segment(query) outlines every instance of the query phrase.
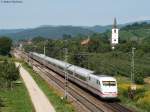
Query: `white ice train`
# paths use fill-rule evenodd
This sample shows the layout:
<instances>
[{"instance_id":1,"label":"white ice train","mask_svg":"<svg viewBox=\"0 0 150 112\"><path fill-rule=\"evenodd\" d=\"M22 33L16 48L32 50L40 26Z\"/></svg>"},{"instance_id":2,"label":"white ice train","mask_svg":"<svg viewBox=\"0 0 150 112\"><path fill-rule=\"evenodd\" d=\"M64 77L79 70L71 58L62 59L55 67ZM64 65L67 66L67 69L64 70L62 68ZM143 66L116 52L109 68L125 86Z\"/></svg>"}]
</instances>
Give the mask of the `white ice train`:
<instances>
[{"instance_id":1,"label":"white ice train","mask_svg":"<svg viewBox=\"0 0 150 112\"><path fill-rule=\"evenodd\" d=\"M58 60L56 59L45 56L45 55L32 52L29 53L30 58L34 59L34 60L38 61L49 68L63 76L65 75L64 70L66 69L69 75L69 80L70 80L82 87L99 96L102 98L106 99L113 98L117 98L118 94L117 86L117 82L115 78L110 76L104 75L95 75L93 71L70 64L63 61Z\"/></svg>"}]
</instances>

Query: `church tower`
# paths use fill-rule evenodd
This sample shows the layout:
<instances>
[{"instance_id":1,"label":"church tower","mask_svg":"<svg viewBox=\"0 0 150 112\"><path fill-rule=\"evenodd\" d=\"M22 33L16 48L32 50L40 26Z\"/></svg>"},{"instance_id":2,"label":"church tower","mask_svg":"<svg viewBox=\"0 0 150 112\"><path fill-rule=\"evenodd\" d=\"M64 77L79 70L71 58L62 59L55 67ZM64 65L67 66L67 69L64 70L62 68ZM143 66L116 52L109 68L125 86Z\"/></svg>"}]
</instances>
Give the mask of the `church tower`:
<instances>
[{"instance_id":1,"label":"church tower","mask_svg":"<svg viewBox=\"0 0 150 112\"><path fill-rule=\"evenodd\" d=\"M115 44L116 46L119 42L119 29L117 27L117 23L116 18L114 18L114 22L112 30L111 43L112 49L116 48L115 47Z\"/></svg>"}]
</instances>

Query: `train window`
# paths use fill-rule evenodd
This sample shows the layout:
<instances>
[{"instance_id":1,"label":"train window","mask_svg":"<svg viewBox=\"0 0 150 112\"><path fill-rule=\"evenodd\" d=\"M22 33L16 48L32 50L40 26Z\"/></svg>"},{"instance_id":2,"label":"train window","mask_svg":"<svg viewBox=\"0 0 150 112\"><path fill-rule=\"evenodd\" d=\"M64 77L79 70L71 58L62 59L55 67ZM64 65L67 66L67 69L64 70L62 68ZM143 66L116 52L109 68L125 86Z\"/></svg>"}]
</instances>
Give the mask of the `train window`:
<instances>
[{"instance_id":1,"label":"train window","mask_svg":"<svg viewBox=\"0 0 150 112\"><path fill-rule=\"evenodd\" d=\"M91 80L91 77L89 77L89 80Z\"/></svg>"},{"instance_id":2,"label":"train window","mask_svg":"<svg viewBox=\"0 0 150 112\"><path fill-rule=\"evenodd\" d=\"M99 84L100 84L99 80L97 80L96 83Z\"/></svg>"},{"instance_id":3,"label":"train window","mask_svg":"<svg viewBox=\"0 0 150 112\"><path fill-rule=\"evenodd\" d=\"M105 86L116 86L116 82L114 81L102 81L104 87Z\"/></svg>"}]
</instances>

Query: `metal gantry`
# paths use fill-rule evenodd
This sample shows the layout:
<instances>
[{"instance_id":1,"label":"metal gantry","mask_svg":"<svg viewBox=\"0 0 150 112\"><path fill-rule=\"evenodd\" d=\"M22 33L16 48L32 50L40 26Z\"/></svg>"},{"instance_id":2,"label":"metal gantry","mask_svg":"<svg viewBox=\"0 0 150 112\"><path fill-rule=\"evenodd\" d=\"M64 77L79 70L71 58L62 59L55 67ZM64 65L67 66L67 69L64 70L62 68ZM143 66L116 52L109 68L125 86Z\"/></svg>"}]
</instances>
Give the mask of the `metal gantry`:
<instances>
[{"instance_id":1,"label":"metal gantry","mask_svg":"<svg viewBox=\"0 0 150 112\"><path fill-rule=\"evenodd\" d=\"M131 67L131 81L134 85L135 80L134 82L134 72L135 70L134 63L135 65L134 60L134 56L135 56L134 52L135 48L132 48L132 54Z\"/></svg>"},{"instance_id":2,"label":"metal gantry","mask_svg":"<svg viewBox=\"0 0 150 112\"><path fill-rule=\"evenodd\" d=\"M67 63L65 66L65 71L64 69L65 75L65 97L64 95L65 99L67 99L68 93L68 78L67 67ZM64 48L65 56L65 62L68 62L68 49L66 48Z\"/></svg>"},{"instance_id":3,"label":"metal gantry","mask_svg":"<svg viewBox=\"0 0 150 112\"><path fill-rule=\"evenodd\" d=\"M49 40L45 40L44 44L43 53L46 57L46 45L48 41Z\"/></svg>"},{"instance_id":4,"label":"metal gantry","mask_svg":"<svg viewBox=\"0 0 150 112\"><path fill-rule=\"evenodd\" d=\"M46 55L46 51L45 53L46 49L44 44L44 55Z\"/></svg>"},{"instance_id":5,"label":"metal gantry","mask_svg":"<svg viewBox=\"0 0 150 112\"><path fill-rule=\"evenodd\" d=\"M135 91L136 90L135 77L135 64L134 60L135 52L134 54L135 48L133 46L132 50L132 54L131 67L131 90Z\"/></svg>"}]
</instances>

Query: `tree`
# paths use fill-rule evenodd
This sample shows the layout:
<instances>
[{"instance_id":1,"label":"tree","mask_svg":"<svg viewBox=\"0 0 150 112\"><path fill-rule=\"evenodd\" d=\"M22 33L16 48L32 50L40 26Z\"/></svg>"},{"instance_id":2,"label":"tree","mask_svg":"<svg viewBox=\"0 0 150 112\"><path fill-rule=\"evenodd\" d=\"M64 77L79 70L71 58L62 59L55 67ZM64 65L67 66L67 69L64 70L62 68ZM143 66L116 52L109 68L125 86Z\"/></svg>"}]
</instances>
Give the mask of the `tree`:
<instances>
[{"instance_id":1,"label":"tree","mask_svg":"<svg viewBox=\"0 0 150 112\"><path fill-rule=\"evenodd\" d=\"M135 73L135 83L139 84L143 84L144 82L144 76L142 71L140 70L136 70Z\"/></svg>"},{"instance_id":2,"label":"tree","mask_svg":"<svg viewBox=\"0 0 150 112\"><path fill-rule=\"evenodd\" d=\"M88 69L88 54L77 53L76 55L76 53L72 56L72 60L74 64L82 67L87 67Z\"/></svg>"},{"instance_id":3,"label":"tree","mask_svg":"<svg viewBox=\"0 0 150 112\"><path fill-rule=\"evenodd\" d=\"M17 80L19 77L19 72L18 68L16 68L15 64L11 62L5 61L1 63L0 64L0 86L3 87L11 87L12 86L12 82Z\"/></svg>"},{"instance_id":4,"label":"tree","mask_svg":"<svg viewBox=\"0 0 150 112\"><path fill-rule=\"evenodd\" d=\"M1 37L0 40L0 55L9 55L9 53L11 49L12 44L12 40L10 38L6 37Z\"/></svg>"},{"instance_id":5,"label":"tree","mask_svg":"<svg viewBox=\"0 0 150 112\"><path fill-rule=\"evenodd\" d=\"M63 34L63 36L62 36L64 40L68 40L72 38L72 36L68 34Z\"/></svg>"},{"instance_id":6,"label":"tree","mask_svg":"<svg viewBox=\"0 0 150 112\"><path fill-rule=\"evenodd\" d=\"M37 37L35 37L31 40L35 43L38 43L39 42L47 40L46 39L46 38L39 36Z\"/></svg>"}]
</instances>

